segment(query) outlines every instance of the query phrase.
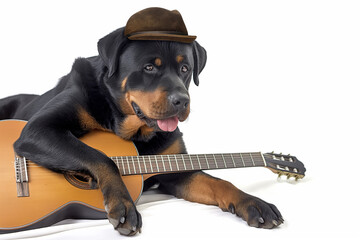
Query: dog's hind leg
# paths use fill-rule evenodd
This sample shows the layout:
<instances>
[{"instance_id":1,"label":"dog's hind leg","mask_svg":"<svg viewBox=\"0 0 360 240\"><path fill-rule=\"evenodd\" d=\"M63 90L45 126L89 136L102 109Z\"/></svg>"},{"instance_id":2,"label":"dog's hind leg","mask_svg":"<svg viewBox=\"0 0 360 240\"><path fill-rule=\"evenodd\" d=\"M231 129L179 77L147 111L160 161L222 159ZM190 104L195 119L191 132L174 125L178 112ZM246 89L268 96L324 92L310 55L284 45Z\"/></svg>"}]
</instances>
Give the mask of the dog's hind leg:
<instances>
[{"instance_id":1,"label":"dog's hind leg","mask_svg":"<svg viewBox=\"0 0 360 240\"><path fill-rule=\"evenodd\" d=\"M22 116L20 112L27 104L39 96L36 95L26 94L19 94L21 95L16 95L12 96L2 99L0 99L0 120L9 119L11 119L18 115ZM27 120L29 119L25 119L20 117L21 120Z\"/></svg>"}]
</instances>

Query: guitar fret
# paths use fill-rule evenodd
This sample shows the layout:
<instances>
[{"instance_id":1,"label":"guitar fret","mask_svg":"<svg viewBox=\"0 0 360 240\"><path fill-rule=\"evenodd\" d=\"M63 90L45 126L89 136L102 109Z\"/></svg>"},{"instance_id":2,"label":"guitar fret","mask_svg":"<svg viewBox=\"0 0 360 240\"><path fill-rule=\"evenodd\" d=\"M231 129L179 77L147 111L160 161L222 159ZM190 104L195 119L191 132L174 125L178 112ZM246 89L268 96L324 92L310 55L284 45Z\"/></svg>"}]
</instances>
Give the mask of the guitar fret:
<instances>
[{"instance_id":1,"label":"guitar fret","mask_svg":"<svg viewBox=\"0 0 360 240\"><path fill-rule=\"evenodd\" d=\"M235 168L236 168L236 164L233 157L233 154L230 154L231 158Z\"/></svg>"},{"instance_id":2,"label":"guitar fret","mask_svg":"<svg viewBox=\"0 0 360 240\"><path fill-rule=\"evenodd\" d=\"M234 163L231 158L230 154L222 154L222 155L225 160L226 168L233 168L235 167Z\"/></svg>"},{"instance_id":3,"label":"guitar fret","mask_svg":"<svg viewBox=\"0 0 360 240\"><path fill-rule=\"evenodd\" d=\"M135 164L133 158L133 156L131 156L131 159L133 167L134 172L136 175L136 171Z\"/></svg>"},{"instance_id":4,"label":"guitar fret","mask_svg":"<svg viewBox=\"0 0 360 240\"><path fill-rule=\"evenodd\" d=\"M176 163L177 168L178 172L180 169L179 168L178 161L176 155L174 155L174 159Z\"/></svg>"},{"instance_id":5,"label":"guitar fret","mask_svg":"<svg viewBox=\"0 0 360 240\"><path fill-rule=\"evenodd\" d=\"M147 173L147 169L145 161L145 157L143 156L142 156L144 164L145 170L146 174Z\"/></svg>"},{"instance_id":6,"label":"guitar fret","mask_svg":"<svg viewBox=\"0 0 360 240\"><path fill-rule=\"evenodd\" d=\"M196 155L199 165L199 168L202 169L200 161L198 155Z\"/></svg>"},{"instance_id":7,"label":"guitar fret","mask_svg":"<svg viewBox=\"0 0 360 240\"><path fill-rule=\"evenodd\" d=\"M261 159L265 167L267 167L267 164L263 155L260 153L261 157Z\"/></svg>"},{"instance_id":8,"label":"guitar fret","mask_svg":"<svg viewBox=\"0 0 360 240\"><path fill-rule=\"evenodd\" d=\"M251 159L253 164L253 166L255 166L255 162L254 161L251 153L249 153Z\"/></svg>"},{"instance_id":9,"label":"guitar fret","mask_svg":"<svg viewBox=\"0 0 360 240\"><path fill-rule=\"evenodd\" d=\"M209 170L210 168L210 167L206 154L204 155L205 159L205 160L207 164Z\"/></svg>"},{"instance_id":10,"label":"guitar fret","mask_svg":"<svg viewBox=\"0 0 360 240\"><path fill-rule=\"evenodd\" d=\"M127 163L129 172L127 173L130 174L131 174L130 166L128 158L126 158Z\"/></svg>"},{"instance_id":11,"label":"guitar fret","mask_svg":"<svg viewBox=\"0 0 360 240\"><path fill-rule=\"evenodd\" d=\"M264 159L262 154L259 152L255 154L259 157L257 157L258 161L257 166L266 166L266 164L265 159Z\"/></svg>"},{"instance_id":12,"label":"guitar fret","mask_svg":"<svg viewBox=\"0 0 360 240\"><path fill-rule=\"evenodd\" d=\"M246 166L250 166L248 165L250 164L247 165L248 161L246 154L247 153L242 153L244 154L241 154L242 159L244 163L245 168Z\"/></svg>"},{"instance_id":13,"label":"guitar fret","mask_svg":"<svg viewBox=\"0 0 360 240\"><path fill-rule=\"evenodd\" d=\"M224 158L224 156L225 155L221 154L222 159L224 163L224 167L227 168L227 166L226 162Z\"/></svg>"},{"instance_id":14,"label":"guitar fret","mask_svg":"<svg viewBox=\"0 0 360 240\"><path fill-rule=\"evenodd\" d=\"M140 174L142 174L142 170L141 169L139 157L137 157L137 158L139 169Z\"/></svg>"},{"instance_id":15,"label":"guitar fret","mask_svg":"<svg viewBox=\"0 0 360 240\"><path fill-rule=\"evenodd\" d=\"M184 166L184 170L188 170L186 168L186 166L182 153L181 155Z\"/></svg>"},{"instance_id":16,"label":"guitar fret","mask_svg":"<svg viewBox=\"0 0 360 240\"><path fill-rule=\"evenodd\" d=\"M239 155L243 164L243 167L245 167L245 163L241 153Z\"/></svg>"},{"instance_id":17,"label":"guitar fret","mask_svg":"<svg viewBox=\"0 0 360 240\"><path fill-rule=\"evenodd\" d=\"M179 169L178 164L176 159L176 155L172 155L171 154L170 159L173 159L172 163L173 167L174 170L175 168L175 171L179 171Z\"/></svg>"},{"instance_id":18,"label":"guitar fret","mask_svg":"<svg viewBox=\"0 0 360 240\"><path fill-rule=\"evenodd\" d=\"M207 166L208 169L210 169L210 166L208 161L206 155L204 155Z\"/></svg>"},{"instance_id":19,"label":"guitar fret","mask_svg":"<svg viewBox=\"0 0 360 240\"><path fill-rule=\"evenodd\" d=\"M155 161L156 167L155 165L154 168L155 170L155 166L157 170L154 171L157 172L161 172L160 169L161 169L158 161L159 159L157 157L153 156L152 157Z\"/></svg>"},{"instance_id":20,"label":"guitar fret","mask_svg":"<svg viewBox=\"0 0 360 240\"><path fill-rule=\"evenodd\" d=\"M159 155L161 156L162 163L164 168L164 171L166 171L165 163L164 162L163 155Z\"/></svg>"},{"instance_id":21,"label":"guitar fret","mask_svg":"<svg viewBox=\"0 0 360 240\"><path fill-rule=\"evenodd\" d=\"M213 156L216 168L219 168L217 162L217 161L214 154L211 155Z\"/></svg>"},{"instance_id":22,"label":"guitar fret","mask_svg":"<svg viewBox=\"0 0 360 240\"><path fill-rule=\"evenodd\" d=\"M171 160L170 162L170 157L171 156L167 155L170 168L170 171L174 171L172 169Z\"/></svg>"},{"instance_id":23,"label":"guitar fret","mask_svg":"<svg viewBox=\"0 0 360 240\"><path fill-rule=\"evenodd\" d=\"M122 169L124 173L124 176L126 174L124 164L123 158L121 155L120 159L121 158L122 165Z\"/></svg>"},{"instance_id":24,"label":"guitar fret","mask_svg":"<svg viewBox=\"0 0 360 240\"><path fill-rule=\"evenodd\" d=\"M153 170L153 168L151 162L150 155L148 155L148 157L151 169L151 173L155 172Z\"/></svg>"}]
</instances>

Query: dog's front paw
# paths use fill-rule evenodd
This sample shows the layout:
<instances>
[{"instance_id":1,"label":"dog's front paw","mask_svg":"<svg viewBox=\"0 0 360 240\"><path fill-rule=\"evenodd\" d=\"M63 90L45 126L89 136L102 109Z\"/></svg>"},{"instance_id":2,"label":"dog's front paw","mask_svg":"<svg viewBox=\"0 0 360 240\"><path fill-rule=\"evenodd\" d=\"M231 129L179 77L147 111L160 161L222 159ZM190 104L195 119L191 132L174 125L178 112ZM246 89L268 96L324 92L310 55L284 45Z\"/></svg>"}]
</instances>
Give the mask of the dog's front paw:
<instances>
[{"instance_id":1,"label":"dog's front paw","mask_svg":"<svg viewBox=\"0 0 360 240\"><path fill-rule=\"evenodd\" d=\"M242 218L247 222L249 226L260 228L270 229L278 226L284 222L283 218L280 212L275 205L266 202L260 199L250 195L246 195L248 196L235 205L231 203L228 208L228 211L237 215Z\"/></svg>"},{"instance_id":2,"label":"dog's front paw","mask_svg":"<svg viewBox=\"0 0 360 240\"><path fill-rule=\"evenodd\" d=\"M107 199L105 202L105 208L109 221L119 233L123 235L130 236L134 235L138 232L141 232L142 222L141 216L137 210L133 201L125 198L115 198L111 199Z\"/></svg>"}]
</instances>

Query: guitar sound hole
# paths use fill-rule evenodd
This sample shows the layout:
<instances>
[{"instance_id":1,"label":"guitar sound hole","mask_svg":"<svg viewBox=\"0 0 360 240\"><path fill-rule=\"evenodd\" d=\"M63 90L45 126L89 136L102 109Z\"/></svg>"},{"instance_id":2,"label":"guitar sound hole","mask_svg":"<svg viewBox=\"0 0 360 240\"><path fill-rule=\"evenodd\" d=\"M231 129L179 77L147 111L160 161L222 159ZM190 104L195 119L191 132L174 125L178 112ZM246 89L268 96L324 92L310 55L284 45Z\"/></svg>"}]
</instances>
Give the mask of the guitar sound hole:
<instances>
[{"instance_id":1,"label":"guitar sound hole","mask_svg":"<svg viewBox=\"0 0 360 240\"><path fill-rule=\"evenodd\" d=\"M85 177L80 175L74 175L74 177L78 180L82 182L88 183L88 181L88 180L90 180Z\"/></svg>"},{"instance_id":2,"label":"guitar sound hole","mask_svg":"<svg viewBox=\"0 0 360 240\"><path fill-rule=\"evenodd\" d=\"M91 177L87 175L79 174L66 174L64 175L68 182L70 183L74 186L78 188L89 190L98 188L97 182Z\"/></svg>"}]
</instances>

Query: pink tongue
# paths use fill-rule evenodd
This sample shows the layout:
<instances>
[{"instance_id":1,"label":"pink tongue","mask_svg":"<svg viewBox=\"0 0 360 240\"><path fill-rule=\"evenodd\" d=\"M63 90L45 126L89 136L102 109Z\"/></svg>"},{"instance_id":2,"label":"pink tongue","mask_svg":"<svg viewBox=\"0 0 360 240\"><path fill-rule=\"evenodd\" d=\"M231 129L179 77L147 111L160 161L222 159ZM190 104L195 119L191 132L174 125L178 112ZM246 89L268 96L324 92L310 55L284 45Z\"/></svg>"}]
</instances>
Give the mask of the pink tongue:
<instances>
[{"instance_id":1,"label":"pink tongue","mask_svg":"<svg viewBox=\"0 0 360 240\"><path fill-rule=\"evenodd\" d=\"M161 120L157 120L157 123L160 129L164 131L173 132L177 127L178 123L178 119L177 117L174 117L170 118Z\"/></svg>"}]
</instances>

